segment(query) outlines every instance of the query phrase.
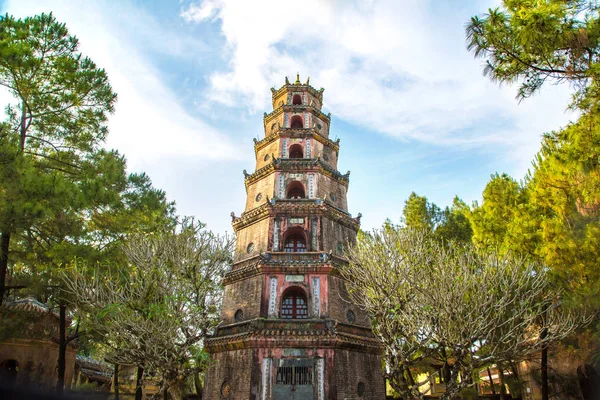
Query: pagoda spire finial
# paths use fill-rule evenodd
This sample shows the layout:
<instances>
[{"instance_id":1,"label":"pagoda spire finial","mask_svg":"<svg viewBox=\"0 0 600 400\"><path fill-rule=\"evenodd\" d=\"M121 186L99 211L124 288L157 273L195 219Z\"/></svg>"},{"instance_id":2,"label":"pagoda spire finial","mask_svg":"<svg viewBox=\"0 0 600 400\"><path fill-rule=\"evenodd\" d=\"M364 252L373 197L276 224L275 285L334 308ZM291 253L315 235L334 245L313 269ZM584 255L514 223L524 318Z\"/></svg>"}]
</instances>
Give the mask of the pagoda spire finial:
<instances>
[{"instance_id":1,"label":"pagoda spire finial","mask_svg":"<svg viewBox=\"0 0 600 400\"><path fill-rule=\"evenodd\" d=\"M297 75L295 83L297 85L301 85L301 83L299 77L299 73L297 73Z\"/></svg>"},{"instance_id":2,"label":"pagoda spire finial","mask_svg":"<svg viewBox=\"0 0 600 400\"><path fill-rule=\"evenodd\" d=\"M309 85L310 77L308 77L305 85L309 86L307 85Z\"/></svg>"}]
</instances>

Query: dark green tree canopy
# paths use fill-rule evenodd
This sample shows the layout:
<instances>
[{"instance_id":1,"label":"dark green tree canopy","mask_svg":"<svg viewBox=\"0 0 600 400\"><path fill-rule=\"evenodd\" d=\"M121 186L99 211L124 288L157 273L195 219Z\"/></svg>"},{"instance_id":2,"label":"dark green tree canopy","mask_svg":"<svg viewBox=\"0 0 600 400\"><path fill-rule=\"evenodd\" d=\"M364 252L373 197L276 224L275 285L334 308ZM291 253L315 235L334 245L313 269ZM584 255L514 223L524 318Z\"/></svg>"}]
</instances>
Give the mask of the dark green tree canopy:
<instances>
[{"instance_id":1,"label":"dark green tree canopy","mask_svg":"<svg viewBox=\"0 0 600 400\"><path fill-rule=\"evenodd\" d=\"M466 28L467 46L476 56L485 58L486 62L484 73L496 81L509 83L516 82L521 84L517 97L521 99L531 96L546 82L556 82L569 81L575 87L577 104L586 107L590 105L586 100L590 94L597 98L598 81L600 70L598 66L600 50L600 19L598 2L594 0L504 0L500 8L490 9L487 14L472 17Z\"/></svg>"},{"instance_id":2,"label":"dark green tree canopy","mask_svg":"<svg viewBox=\"0 0 600 400\"><path fill-rule=\"evenodd\" d=\"M10 90L17 100L18 105L9 107L9 122L13 132L19 133L21 150L27 140L30 152L42 155L49 151L94 151L105 138L107 132L106 123L108 113L112 112L116 99L104 70L99 68L88 58L78 52L78 39L69 34L65 24L58 23L51 13L17 20L8 14L0 19L0 84Z\"/></svg>"},{"instance_id":3,"label":"dark green tree canopy","mask_svg":"<svg viewBox=\"0 0 600 400\"><path fill-rule=\"evenodd\" d=\"M467 216L469 212L469 206L456 196L453 200L452 206L442 209L434 203L429 201L426 196L420 196L413 191L406 201L403 211L403 221L406 226L412 229L433 232L435 237L443 241L449 241L466 243L471 241L472 234L473 234L470 222Z\"/></svg>"}]
</instances>

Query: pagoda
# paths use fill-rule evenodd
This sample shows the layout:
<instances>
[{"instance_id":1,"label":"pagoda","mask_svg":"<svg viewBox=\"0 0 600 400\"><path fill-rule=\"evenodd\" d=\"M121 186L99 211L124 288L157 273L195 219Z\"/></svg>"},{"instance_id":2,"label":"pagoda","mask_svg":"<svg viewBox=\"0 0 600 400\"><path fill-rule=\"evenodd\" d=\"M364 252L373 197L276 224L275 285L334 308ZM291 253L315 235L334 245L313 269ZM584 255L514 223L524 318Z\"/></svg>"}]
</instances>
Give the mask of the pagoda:
<instances>
[{"instance_id":1,"label":"pagoda","mask_svg":"<svg viewBox=\"0 0 600 400\"><path fill-rule=\"evenodd\" d=\"M253 173L243 172L247 196L245 210L238 218L232 212L232 223L236 236L236 257L231 269L224 278L224 296L221 323L205 345L212 361L205 377L204 399L266 400L385 399L385 390L381 360L382 346L372 333L368 316L351 302L339 270L347 261L343 255L343 247L354 241L360 224L360 214L355 218L348 212L347 199L349 175L338 172L339 140L330 140L330 115L322 112L324 89L317 90L297 77L293 84L288 81L279 89L271 88L273 111L264 115L264 138L253 143L257 166Z\"/></svg>"}]
</instances>

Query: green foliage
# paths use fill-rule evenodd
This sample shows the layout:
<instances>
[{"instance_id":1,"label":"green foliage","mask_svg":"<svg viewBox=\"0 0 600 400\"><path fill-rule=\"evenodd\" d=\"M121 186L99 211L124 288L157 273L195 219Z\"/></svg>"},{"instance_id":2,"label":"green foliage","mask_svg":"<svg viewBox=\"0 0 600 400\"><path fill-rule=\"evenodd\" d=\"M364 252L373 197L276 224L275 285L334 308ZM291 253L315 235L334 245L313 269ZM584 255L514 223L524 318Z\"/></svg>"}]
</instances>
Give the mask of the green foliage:
<instances>
[{"instance_id":1,"label":"green foliage","mask_svg":"<svg viewBox=\"0 0 600 400\"><path fill-rule=\"evenodd\" d=\"M521 100L533 94L547 82L569 82L575 91L571 107L581 110L580 119L564 128L544 135L541 149L534 159L533 168L521 186L507 176L494 176L485 188L482 206L476 205L470 216L474 231L474 240L478 245L526 254L531 258L544 261L555 286L561 288L565 294L560 302L581 309L589 307L600 310L600 273L597 266L600 260L600 168L600 137L598 128L600 120L600 59L600 4L594 0L503 0L501 8L489 11L486 15L472 18L466 29L468 47L475 55L486 58L485 74L500 82L517 82L521 84L517 97ZM586 355L579 358L582 365L590 362ZM587 351L579 349L582 355Z\"/></svg>"},{"instance_id":2,"label":"green foliage","mask_svg":"<svg viewBox=\"0 0 600 400\"><path fill-rule=\"evenodd\" d=\"M403 213L404 221L407 226L417 229L430 231L434 229L439 222L440 210L438 206L433 203L430 203L425 196L419 196L413 191L405 202Z\"/></svg>"},{"instance_id":3,"label":"green foliage","mask_svg":"<svg viewBox=\"0 0 600 400\"><path fill-rule=\"evenodd\" d=\"M473 240L479 246L520 253L544 261L551 271L551 275L558 285L566 289L568 294L566 300L574 304L593 304L600 308L599 298L600 276L597 266L600 259L600 188L600 174L598 169L600 134L597 115L585 113L577 122L562 130L545 135L532 172L522 186L507 175L494 175L484 190L482 205L476 204L469 216L474 232Z\"/></svg>"},{"instance_id":4,"label":"green foliage","mask_svg":"<svg viewBox=\"0 0 600 400\"><path fill-rule=\"evenodd\" d=\"M57 22L52 15L42 15L18 20L8 15L0 19L0 85L9 89L16 102L7 106L7 119L0 134L0 232L3 240L10 243L9 250L3 249L0 258L0 297L4 297L5 279L10 251L28 258L33 244L42 248L35 255L60 263L55 257L71 256L68 251L81 235L81 216L85 211L114 202L125 184L124 159L116 153L104 150L100 146L106 135L105 123L116 99L104 70L97 68L91 60L77 53L78 39L69 35L65 25Z\"/></svg>"},{"instance_id":5,"label":"green foliage","mask_svg":"<svg viewBox=\"0 0 600 400\"><path fill-rule=\"evenodd\" d=\"M2 279L8 271L11 285L27 286L20 294L30 294L47 301L58 284L56 279L75 258L117 265L122 258L121 246L127 235L173 228L175 222L174 203L168 202L164 192L154 188L146 174L126 174L125 158L116 151L105 150L102 146L107 135L106 118L113 111L116 99L104 70L78 52L78 40L50 14L18 19L6 15L0 19L0 84L8 88L16 102L7 106L7 120L1 125L0 136L0 234L10 242L9 252L0 257L6 264L0 274Z\"/></svg>"},{"instance_id":6,"label":"green foliage","mask_svg":"<svg viewBox=\"0 0 600 400\"><path fill-rule=\"evenodd\" d=\"M591 98L597 98L597 88L600 69L598 64L600 51L600 22L598 1L592 0L503 0L501 8L490 9L487 14L472 17L466 28L467 46L475 55L487 59L484 74L489 75L492 80L509 83L517 82L521 84L517 97L521 99L531 96L547 81L553 82L570 81L575 89L576 105L585 108L589 108Z\"/></svg>"},{"instance_id":7,"label":"green foliage","mask_svg":"<svg viewBox=\"0 0 600 400\"><path fill-rule=\"evenodd\" d=\"M435 237L443 241L450 241L460 243L467 243L471 241L472 233L471 223L468 218L469 208L460 198L455 197L451 207L447 207L443 210L434 203L428 201L425 196L420 196L413 192L406 201L403 211L403 219L405 226L410 228L434 233ZM387 224L392 227L391 221Z\"/></svg>"},{"instance_id":8,"label":"green foliage","mask_svg":"<svg viewBox=\"0 0 600 400\"><path fill-rule=\"evenodd\" d=\"M466 203L456 196L451 207L447 207L442 211L441 222L435 231L435 235L444 241L450 241L458 243L468 243L471 241L473 234L471 223L468 217L470 210Z\"/></svg>"},{"instance_id":9,"label":"green foliage","mask_svg":"<svg viewBox=\"0 0 600 400\"><path fill-rule=\"evenodd\" d=\"M600 244L599 240L600 228L600 171L599 167L600 153L600 114L590 113L584 115L575 123L562 130L545 135L540 153L534 166L534 171L529 183L531 202L543 218L539 223L541 238L539 254L552 267L558 281L577 295L583 296L579 300L599 298L600 274L597 267L600 257ZM600 302L596 302L599 308Z\"/></svg>"},{"instance_id":10,"label":"green foliage","mask_svg":"<svg viewBox=\"0 0 600 400\"><path fill-rule=\"evenodd\" d=\"M512 178L505 174L500 175L496 174L491 176L491 179L486 186L483 193L483 201L481 205L476 204L469 216L473 230L473 240L477 245L489 248L506 249L505 241L507 237L508 225L513 219L518 208L523 202L523 192L519 184Z\"/></svg>"}]
</instances>

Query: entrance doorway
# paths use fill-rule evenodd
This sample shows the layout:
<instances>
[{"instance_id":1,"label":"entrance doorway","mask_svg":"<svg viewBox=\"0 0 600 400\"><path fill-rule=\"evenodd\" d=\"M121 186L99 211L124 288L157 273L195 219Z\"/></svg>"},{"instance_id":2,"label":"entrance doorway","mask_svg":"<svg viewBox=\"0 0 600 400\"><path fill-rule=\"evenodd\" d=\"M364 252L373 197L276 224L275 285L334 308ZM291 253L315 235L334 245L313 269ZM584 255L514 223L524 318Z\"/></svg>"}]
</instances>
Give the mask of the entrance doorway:
<instances>
[{"instance_id":1,"label":"entrance doorway","mask_svg":"<svg viewBox=\"0 0 600 400\"><path fill-rule=\"evenodd\" d=\"M273 400L314 400L314 386L313 359L286 359L277 369L276 378L273 390Z\"/></svg>"}]
</instances>

